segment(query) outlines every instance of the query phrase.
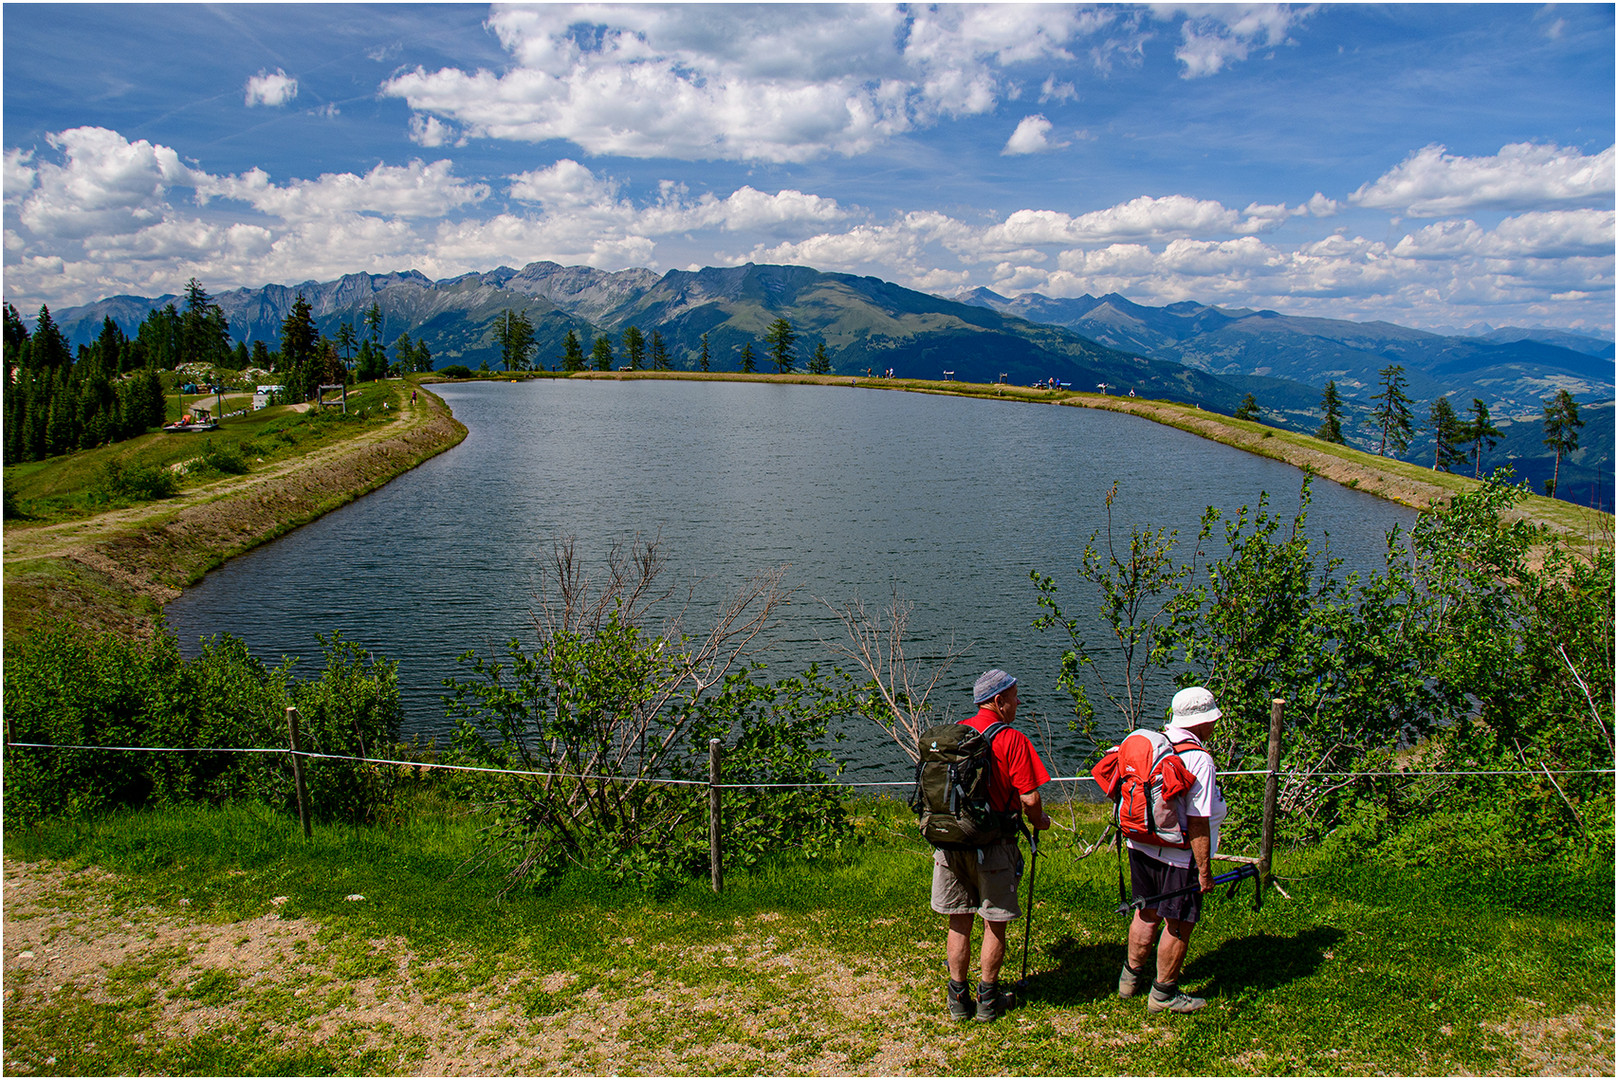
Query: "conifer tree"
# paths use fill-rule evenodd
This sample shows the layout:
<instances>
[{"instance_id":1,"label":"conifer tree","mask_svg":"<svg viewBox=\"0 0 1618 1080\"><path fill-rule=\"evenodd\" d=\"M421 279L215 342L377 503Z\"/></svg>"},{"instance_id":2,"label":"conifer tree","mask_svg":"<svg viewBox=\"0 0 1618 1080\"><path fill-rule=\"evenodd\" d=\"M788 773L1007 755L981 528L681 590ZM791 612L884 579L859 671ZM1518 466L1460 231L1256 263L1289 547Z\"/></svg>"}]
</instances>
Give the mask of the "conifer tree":
<instances>
[{"instance_id":1,"label":"conifer tree","mask_svg":"<svg viewBox=\"0 0 1618 1080\"><path fill-rule=\"evenodd\" d=\"M778 373L792 373L794 365L793 347L796 337L789 321L783 317L777 317L770 325L766 333L766 340L769 346L769 353Z\"/></svg>"},{"instance_id":2,"label":"conifer tree","mask_svg":"<svg viewBox=\"0 0 1618 1080\"><path fill-rule=\"evenodd\" d=\"M596 371L608 371L612 370L614 358L611 344L606 335L598 335L595 339L592 350L592 361Z\"/></svg>"},{"instance_id":3,"label":"conifer tree","mask_svg":"<svg viewBox=\"0 0 1618 1080\"><path fill-rule=\"evenodd\" d=\"M1437 471L1452 472L1455 465L1464 464L1467 456L1462 447L1467 431L1446 396L1434 400L1430 407L1428 420L1435 439L1435 452L1433 468Z\"/></svg>"},{"instance_id":4,"label":"conifer tree","mask_svg":"<svg viewBox=\"0 0 1618 1080\"><path fill-rule=\"evenodd\" d=\"M629 326L623 334L623 346L629 362L629 369L633 371L641 370L644 366L645 352L645 339L641 331L636 326Z\"/></svg>"},{"instance_id":5,"label":"conifer tree","mask_svg":"<svg viewBox=\"0 0 1618 1080\"><path fill-rule=\"evenodd\" d=\"M1323 414L1323 421L1315 435L1325 441L1341 445L1346 443L1341 428L1341 413L1343 402L1334 380L1329 380L1326 385L1320 407Z\"/></svg>"},{"instance_id":6,"label":"conifer tree","mask_svg":"<svg viewBox=\"0 0 1618 1080\"><path fill-rule=\"evenodd\" d=\"M1466 439L1471 445L1474 464L1474 479L1481 477L1481 458L1484 448L1492 449L1501 433L1490 421L1490 413L1486 404L1480 399L1474 398L1465 429Z\"/></svg>"},{"instance_id":7,"label":"conifer tree","mask_svg":"<svg viewBox=\"0 0 1618 1080\"><path fill-rule=\"evenodd\" d=\"M741 354L740 369L743 373L752 373L756 370L753 351L751 343L744 343Z\"/></svg>"},{"instance_id":8,"label":"conifer tree","mask_svg":"<svg viewBox=\"0 0 1618 1080\"><path fill-rule=\"evenodd\" d=\"M831 367L824 341L818 343L810 361L809 368L810 373L820 375L830 374Z\"/></svg>"},{"instance_id":9,"label":"conifer tree","mask_svg":"<svg viewBox=\"0 0 1618 1080\"><path fill-rule=\"evenodd\" d=\"M672 366L665 342L660 332L654 330L651 339L651 349L652 365L654 370L665 371L670 370Z\"/></svg>"},{"instance_id":10,"label":"conifer tree","mask_svg":"<svg viewBox=\"0 0 1618 1080\"><path fill-rule=\"evenodd\" d=\"M586 365L585 358L579 338L575 330L570 326L564 339L563 346L563 370L567 372L577 372L585 370Z\"/></svg>"},{"instance_id":11,"label":"conifer tree","mask_svg":"<svg viewBox=\"0 0 1618 1080\"><path fill-rule=\"evenodd\" d=\"M1554 451L1555 459L1552 478L1546 482L1546 495L1555 497L1559 481L1559 468L1562 457L1571 453L1580 447L1578 432L1585 422L1579 417L1577 405L1571 394L1566 389L1558 391L1555 397L1546 401L1543 408L1545 437L1542 443Z\"/></svg>"},{"instance_id":12,"label":"conifer tree","mask_svg":"<svg viewBox=\"0 0 1618 1080\"><path fill-rule=\"evenodd\" d=\"M1403 365L1390 365L1379 372L1381 393L1373 400L1376 407L1372 416L1381 433L1378 454L1383 456L1391 445L1394 457L1408 449L1414 430L1411 400L1404 392L1405 382Z\"/></svg>"},{"instance_id":13,"label":"conifer tree","mask_svg":"<svg viewBox=\"0 0 1618 1080\"><path fill-rule=\"evenodd\" d=\"M1234 414L1234 419L1256 422L1261 419L1261 413L1255 397L1252 393L1248 393Z\"/></svg>"},{"instance_id":14,"label":"conifer tree","mask_svg":"<svg viewBox=\"0 0 1618 1080\"><path fill-rule=\"evenodd\" d=\"M706 372L710 371L710 352L708 334L704 333L701 337L701 347L699 355L699 366L701 371Z\"/></svg>"}]
</instances>

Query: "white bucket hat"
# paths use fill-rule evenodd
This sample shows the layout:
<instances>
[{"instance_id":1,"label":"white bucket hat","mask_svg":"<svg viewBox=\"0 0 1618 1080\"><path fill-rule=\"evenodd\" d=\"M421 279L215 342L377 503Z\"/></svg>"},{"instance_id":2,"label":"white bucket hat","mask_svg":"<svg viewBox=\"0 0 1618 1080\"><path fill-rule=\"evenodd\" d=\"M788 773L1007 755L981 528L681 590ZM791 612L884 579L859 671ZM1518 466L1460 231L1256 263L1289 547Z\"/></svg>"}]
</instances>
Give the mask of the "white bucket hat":
<instances>
[{"instance_id":1,"label":"white bucket hat","mask_svg":"<svg viewBox=\"0 0 1618 1080\"><path fill-rule=\"evenodd\" d=\"M1172 701L1172 717L1169 726L1187 728L1214 722L1222 715L1211 692L1204 687L1197 686L1184 689L1176 693Z\"/></svg>"}]
</instances>

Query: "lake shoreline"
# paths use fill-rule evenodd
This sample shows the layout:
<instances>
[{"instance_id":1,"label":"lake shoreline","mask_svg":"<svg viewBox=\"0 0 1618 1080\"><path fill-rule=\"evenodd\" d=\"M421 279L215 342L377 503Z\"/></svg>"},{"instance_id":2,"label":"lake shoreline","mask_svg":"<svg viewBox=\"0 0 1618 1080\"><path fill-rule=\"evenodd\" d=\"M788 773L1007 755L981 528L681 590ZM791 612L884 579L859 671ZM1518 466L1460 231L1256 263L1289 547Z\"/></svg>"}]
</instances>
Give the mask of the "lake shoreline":
<instances>
[{"instance_id":1,"label":"lake shoreline","mask_svg":"<svg viewBox=\"0 0 1618 1080\"><path fill-rule=\"evenodd\" d=\"M58 526L32 527L10 523L6 530L7 603L26 605L25 630L52 614L85 625L141 636L152 634L161 621L161 609L210 570L353 501L462 441L467 431L442 400L424 387L447 379L423 377L423 407L401 414L398 427L301 459L272 475L250 474L221 481L197 493L150 508L140 520L111 527L98 524L114 514ZM998 385L839 376L658 372L586 372L569 375L538 373L473 381L528 381L536 377L618 381L649 379L782 383L873 389L1097 409L1126 413L1305 470L1361 492L1423 512L1479 482L1429 470L1253 422L1241 421L1175 402ZM1531 495L1515 513L1569 535L1612 541L1612 516ZM39 543L45 533L54 533L55 544Z\"/></svg>"},{"instance_id":2,"label":"lake shoreline","mask_svg":"<svg viewBox=\"0 0 1618 1080\"><path fill-rule=\"evenodd\" d=\"M164 501L76 521L34 526L8 521L5 533L5 592L7 607L28 612L21 620L7 620L6 640L26 635L36 626L62 621L137 637L151 636L160 624L162 607L219 566L359 498L464 440L467 432L440 397L424 389L417 406L401 404L398 417L390 426L314 452L272 469L221 480Z\"/></svg>"}]
</instances>

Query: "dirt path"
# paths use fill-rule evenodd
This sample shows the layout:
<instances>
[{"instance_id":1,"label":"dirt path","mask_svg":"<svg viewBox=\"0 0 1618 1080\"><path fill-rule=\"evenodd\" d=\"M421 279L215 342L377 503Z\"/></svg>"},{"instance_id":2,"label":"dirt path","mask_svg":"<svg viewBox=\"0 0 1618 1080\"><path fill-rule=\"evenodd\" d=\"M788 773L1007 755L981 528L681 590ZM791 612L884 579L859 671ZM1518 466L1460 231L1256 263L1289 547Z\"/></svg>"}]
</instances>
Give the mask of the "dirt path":
<instances>
[{"instance_id":1,"label":"dirt path","mask_svg":"<svg viewBox=\"0 0 1618 1080\"><path fill-rule=\"evenodd\" d=\"M440 399L424 390L414 405L405 400L392 422L245 475L213 481L158 503L111 511L82 520L42 525L8 523L3 535L7 603L12 612L45 613L139 632L149 627L157 609L209 569L381 486L392 478L461 441L466 431Z\"/></svg>"}]
</instances>

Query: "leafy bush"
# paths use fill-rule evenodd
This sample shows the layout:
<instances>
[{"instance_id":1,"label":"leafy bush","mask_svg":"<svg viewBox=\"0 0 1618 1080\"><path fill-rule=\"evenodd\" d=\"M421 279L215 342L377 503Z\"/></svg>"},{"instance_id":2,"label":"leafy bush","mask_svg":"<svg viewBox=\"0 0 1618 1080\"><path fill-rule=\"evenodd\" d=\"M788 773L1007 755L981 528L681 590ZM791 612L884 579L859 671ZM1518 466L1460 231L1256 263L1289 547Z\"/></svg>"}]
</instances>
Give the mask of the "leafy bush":
<instances>
[{"instance_id":1,"label":"leafy bush","mask_svg":"<svg viewBox=\"0 0 1618 1080\"><path fill-rule=\"evenodd\" d=\"M812 853L834 847L851 832L837 792L826 784L824 741L829 718L845 704L812 671L802 678L761 685L741 656L785 597L779 569L753 580L721 611L712 630L692 636L674 630L648 631L658 600L653 584L664 563L655 543L609 555L606 585L595 589L567 544L559 545L548 574L537 648L527 652L514 639L501 659L462 655L474 678L447 680L449 713L457 722L456 749L464 760L481 765L530 771L537 776L489 777L476 785L488 821L486 855L507 862L512 880L540 879L570 861L658 891L703 872L708 858L705 799L710 738L723 742L721 783L805 785L788 789L724 792L728 860L748 866L771 850L789 847Z\"/></svg>"},{"instance_id":2,"label":"leafy bush","mask_svg":"<svg viewBox=\"0 0 1618 1080\"><path fill-rule=\"evenodd\" d=\"M201 453L193 470L221 475L244 475L249 469L241 448L228 443L216 444L210 439L204 442Z\"/></svg>"},{"instance_id":3,"label":"leafy bush","mask_svg":"<svg viewBox=\"0 0 1618 1080\"><path fill-rule=\"evenodd\" d=\"M1588 558L1575 556L1561 540L1507 515L1526 492L1505 474L1419 518L1409 535L1390 534L1385 571L1340 577L1338 560L1311 545L1306 532L1309 480L1290 523L1269 510L1267 497L1230 515L1209 507L1190 562L1179 566L1169 557L1174 535L1136 526L1128 551L1090 539L1079 576L1099 590L1124 671L1100 671L1077 626L1058 609L1053 579L1034 575L1045 612L1038 625L1066 630L1074 647L1064 655L1061 683L1074 698L1076 730L1092 730L1094 713L1079 675L1089 670L1133 725L1145 715L1140 698L1148 668L1166 669L1180 687L1200 682L1213 690L1224 713L1210 744L1226 770L1264 769L1271 699L1286 700L1277 836L1363 852L1381 844L1394 866L1441 865L1468 834L1503 832L1509 841L1490 858L1542 860L1613 848L1611 775L1565 771L1611 768L1613 748L1613 552L1605 545ZM1228 792L1233 810L1225 831L1232 842L1251 841L1258 830L1260 785L1241 785ZM1420 771L1454 774L1420 779L1374 777L1415 751ZM1511 783L1484 774L1502 770L1523 774Z\"/></svg>"},{"instance_id":4,"label":"leafy bush","mask_svg":"<svg viewBox=\"0 0 1618 1080\"><path fill-rule=\"evenodd\" d=\"M120 806L257 799L290 813L296 808L290 758L280 754L220 752L229 749L282 748L288 746L286 706L297 705L303 715L303 748L314 752L362 756L365 749L392 749L398 738L399 712L394 666L385 660L368 661L361 650L335 636L322 642L327 664L316 681L293 684L287 667L269 669L252 657L240 640L225 634L205 640L198 658L184 661L171 634L161 633L149 642L133 642L114 635L55 629L31 636L13 649L4 670L6 719L16 742L97 747L159 747L167 751L16 749L6 766L4 817L8 825ZM403 778L397 773L351 762L313 760L305 767L316 815L332 820L367 821L386 813Z\"/></svg>"},{"instance_id":5,"label":"leafy bush","mask_svg":"<svg viewBox=\"0 0 1618 1080\"><path fill-rule=\"evenodd\" d=\"M447 378L468 378L472 376L472 371L464 365L449 365L437 369L435 373Z\"/></svg>"},{"instance_id":6,"label":"leafy bush","mask_svg":"<svg viewBox=\"0 0 1618 1080\"><path fill-rule=\"evenodd\" d=\"M175 473L163 467L138 463L127 465L120 459L114 458L105 461L86 495L92 505L108 505L116 502L133 501L147 501L172 497L178 492L179 482Z\"/></svg>"}]
</instances>

